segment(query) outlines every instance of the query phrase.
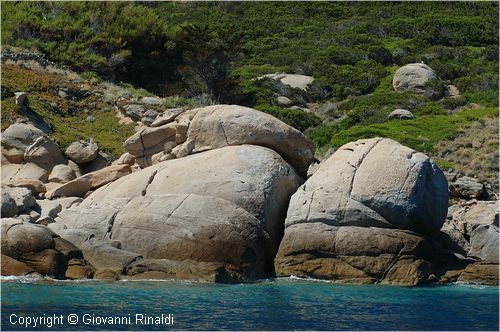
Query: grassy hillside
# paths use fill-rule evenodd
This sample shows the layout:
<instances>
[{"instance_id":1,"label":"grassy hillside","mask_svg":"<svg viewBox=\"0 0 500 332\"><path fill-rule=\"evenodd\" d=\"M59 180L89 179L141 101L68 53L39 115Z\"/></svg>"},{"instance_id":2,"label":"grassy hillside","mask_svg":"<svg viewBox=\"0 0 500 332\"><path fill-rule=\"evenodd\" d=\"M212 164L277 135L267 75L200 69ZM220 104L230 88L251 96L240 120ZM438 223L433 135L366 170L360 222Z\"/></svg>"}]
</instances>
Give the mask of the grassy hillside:
<instances>
[{"instance_id":1,"label":"grassy hillside","mask_svg":"<svg viewBox=\"0 0 500 332\"><path fill-rule=\"evenodd\" d=\"M53 2L2 2L2 43L41 51L54 61L65 64L89 77L99 76L106 80L117 82L123 81L163 96L170 96L170 106L220 102L232 102L249 106L272 114L306 133L317 146L319 155L330 148L336 148L348 141L375 136L390 137L417 150L430 154L444 167L452 167L465 173L496 184L498 180L498 157L489 163L486 156L498 155L498 140L493 139L498 126L498 3L492 2L195 2L113 2L109 3ZM439 78L435 83L440 86L454 84L460 92L461 97L436 99L410 93L396 93L391 85L394 72L402 65L413 62L424 62L436 71ZM296 103L313 111L307 112L277 105L277 87L268 80L253 80L258 76L277 72L311 75L321 83L322 93L315 95L304 95L298 91L289 91ZM387 115L396 108L404 108L413 112L417 119L403 122L387 119ZM46 104L35 105L40 113L49 116ZM103 130L95 124L90 128L75 127L78 131ZM61 141L73 133L55 131ZM477 142L471 146L463 142L474 136Z\"/></svg>"},{"instance_id":2,"label":"grassy hillside","mask_svg":"<svg viewBox=\"0 0 500 332\"><path fill-rule=\"evenodd\" d=\"M39 68L31 63L31 67L9 63L2 63L2 92L1 109L2 131L19 118L24 118L27 114L41 118L51 128L53 137L64 150L74 140L91 138L98 144L102 151L106 152L112 158L118 157L124 150L122 145L123 141L134 133L133 125L120 124L114 108L114 101L123 91L116 91L101 84L83 79L79 76L72 72L54 69L50 70ZM24 91L28 93L28 106L24 111L15 105L15 97L13 93L17 91ZM63 89L75 97L64 98L58 93Z\"/></svg>"}]
</instances>

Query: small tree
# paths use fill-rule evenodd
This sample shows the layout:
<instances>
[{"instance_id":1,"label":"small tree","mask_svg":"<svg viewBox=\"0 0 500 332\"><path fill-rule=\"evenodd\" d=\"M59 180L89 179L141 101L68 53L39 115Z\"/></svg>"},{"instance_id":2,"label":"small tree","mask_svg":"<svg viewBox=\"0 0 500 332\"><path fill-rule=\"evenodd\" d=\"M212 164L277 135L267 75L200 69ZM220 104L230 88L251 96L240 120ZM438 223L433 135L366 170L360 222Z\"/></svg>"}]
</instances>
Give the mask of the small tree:
<instances>
[{"instance_id":1,"label":"small tree","mask_svg":"<svg viewBox=\"0 0 500 332\"><path fill-rule=\"evenodd\" d=\"M216 100L223 102L229 102L234 98L235 90L238 86L237 78L231 77L231 71L233 63L241 58L245 52L242 41L244 36L242 32L238 31L234 26L222 32L211 31L208 26L201 27L196 25L189 25L184 27L177 35L177 44L181 49L184 64L180 66L178 70L188 84L198 92L205 92L209 94Z\"/></svg>"}]
</instances>

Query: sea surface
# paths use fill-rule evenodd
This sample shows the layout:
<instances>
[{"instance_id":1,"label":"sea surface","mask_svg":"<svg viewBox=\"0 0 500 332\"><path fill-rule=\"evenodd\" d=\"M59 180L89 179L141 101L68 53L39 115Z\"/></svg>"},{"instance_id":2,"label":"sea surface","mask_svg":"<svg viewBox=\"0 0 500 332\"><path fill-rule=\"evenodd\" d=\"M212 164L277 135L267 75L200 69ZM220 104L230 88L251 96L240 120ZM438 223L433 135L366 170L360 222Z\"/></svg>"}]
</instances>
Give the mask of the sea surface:
<instances>
[{"instance_id":1,"label":"sea surface","mask_svg":"<svg viewBox=\"0 0 500 332\"><path fill-rule=\"evenodd\" d=\"M454 284L454 285L426 287L405 287L374 285L346 285L308 280L288 279L270 280L252 284L223 285L172 281L121 281L115 282L93 281L76 282L1 278L1 330L221 330L465 330L499 330L499 287Z\"/></svg>"}]
</instances>

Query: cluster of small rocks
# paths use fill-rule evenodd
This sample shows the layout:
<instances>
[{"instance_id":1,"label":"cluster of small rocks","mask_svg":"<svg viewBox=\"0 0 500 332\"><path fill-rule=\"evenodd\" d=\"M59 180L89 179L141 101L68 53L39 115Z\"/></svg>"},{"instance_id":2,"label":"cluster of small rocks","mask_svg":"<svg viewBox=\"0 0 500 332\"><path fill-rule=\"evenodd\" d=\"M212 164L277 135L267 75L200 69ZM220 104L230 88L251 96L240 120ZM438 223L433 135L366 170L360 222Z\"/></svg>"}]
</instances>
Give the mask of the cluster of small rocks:
<instances>
[{"instance_id":1,"label":"cluster of small rocks","mask_svg":"<svg viewBox=\"0 0 500 332\"><path fill-rule=\"evenodd\" d=\"M2 61L8 60L17 61L34 61L44 67L51 66L57 66L55 63L50 61L46 59L44 54L39 53L25 52L17 52L3 51L5 52L1 52L0 56Z\"/></svg>"},{"instance_id":2,"label":"cluster of small rocks","mask_svg":"<svg viewBox=\"0 0 500 332\"><path fill-rule=\"evenodd\" d=\"M143 168L167 160L179 158L192 154L229 145L250 144L262 145L274 148L293 166L305 174L311 158L312 145L309 141L301 146L297 144L304 141L302 133L280 122L270 115L237 105L214 105L202 108L185 111L178 109L167 110L151 124L151 127L146 127L126 140L124 146L128 153L134 157L138 165ZM292 149L295 154L303 154L301 158L290 160L286 157L292 154Z\"/></svg>"},{"instance_id":3,"label":"cluster of small rocks","mask_svg":"<svg viewBox=\"0 0 500 332\"><path fill-rule=\"evenodd\" d=\"M124 96L117 101L117 105L120 112L129 117L133 120L140 122L146 126L151 126L156 119L164 112L164 108L162 106L163 101L161 98L153 97L143 97L140 99L132 99L131 96Z\"/></svg>"}]
</instances>

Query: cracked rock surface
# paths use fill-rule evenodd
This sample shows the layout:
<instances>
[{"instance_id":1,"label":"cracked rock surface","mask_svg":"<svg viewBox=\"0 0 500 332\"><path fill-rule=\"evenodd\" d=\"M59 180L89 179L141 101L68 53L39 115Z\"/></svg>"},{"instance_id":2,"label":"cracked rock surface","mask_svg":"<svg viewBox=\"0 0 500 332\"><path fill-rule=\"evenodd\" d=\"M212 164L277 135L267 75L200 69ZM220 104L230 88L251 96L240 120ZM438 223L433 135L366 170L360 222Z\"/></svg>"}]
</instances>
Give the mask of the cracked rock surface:
<instances>
[{"instance_id":1,"label":"cracked rock surface","mask_svg":"<svg viewBox=\"0 0 500 332\"><path fill-rule=\"evenodd\" d=\"M290 197L303 182L292 167L275 152L267 148L250 145L226 147L160 163L123 177L96 190L79 205L62 211L55 222L49 226L60 235L79 246L87 259L99 270L110 269L120 274L144 273L154 271L154 265L143 264L141 270L126 268L132 263L150 259L168 261L169 275L198 280L250 281L271 276L273 272L273 262L283 231L282 224Z\"/></svg>"},{"instance_id":2,"label":"cracked rock surface","mask_svg":"<svg viewBox=\"0 0 500 332\"><path fill-rule=\"evenodd\" d=\"M285 225L285 234L275 261L277 274L281 276L294 275L364 283L376 282L417 284L426 280L430 274L429 262L425 259L429 252L424 235L438 231L446 219L448 198L446 178L428 157L389 139L375 138L350 143L341 147L327 160L322 163L312 177L305 182L291 198Z\"/></svg>"}]
</instances>

